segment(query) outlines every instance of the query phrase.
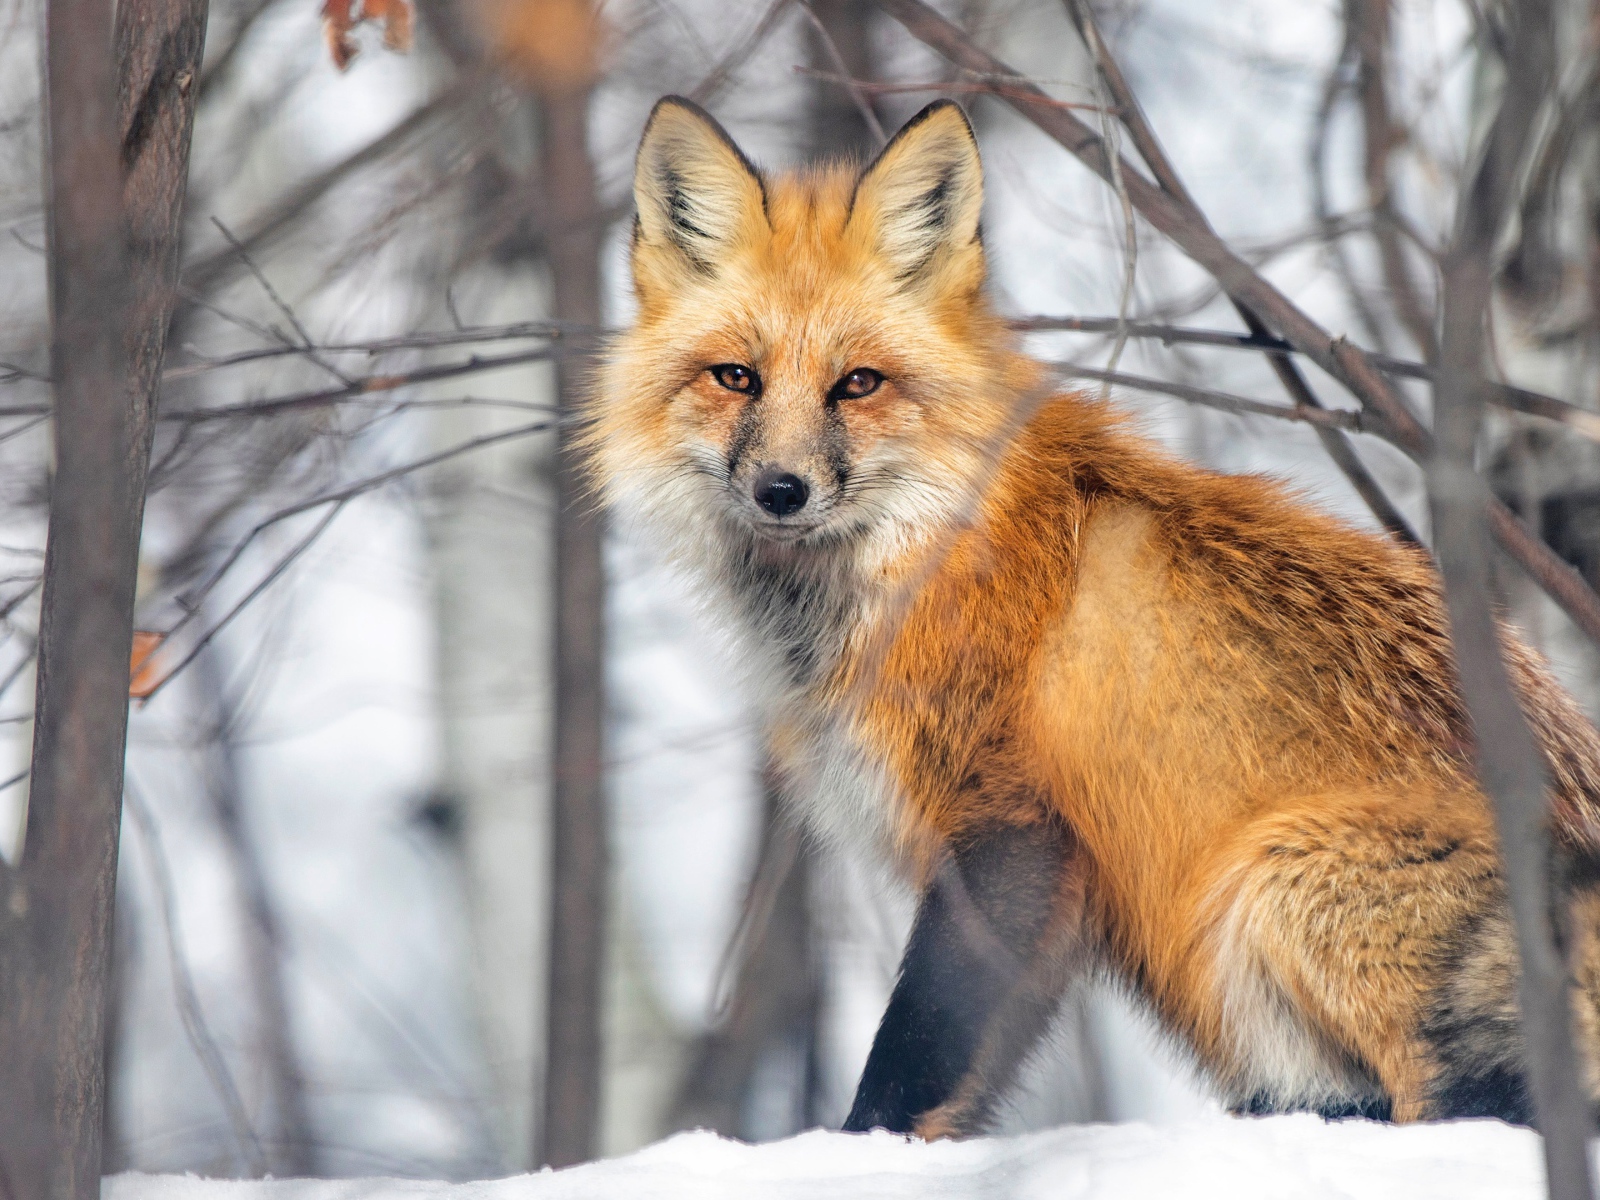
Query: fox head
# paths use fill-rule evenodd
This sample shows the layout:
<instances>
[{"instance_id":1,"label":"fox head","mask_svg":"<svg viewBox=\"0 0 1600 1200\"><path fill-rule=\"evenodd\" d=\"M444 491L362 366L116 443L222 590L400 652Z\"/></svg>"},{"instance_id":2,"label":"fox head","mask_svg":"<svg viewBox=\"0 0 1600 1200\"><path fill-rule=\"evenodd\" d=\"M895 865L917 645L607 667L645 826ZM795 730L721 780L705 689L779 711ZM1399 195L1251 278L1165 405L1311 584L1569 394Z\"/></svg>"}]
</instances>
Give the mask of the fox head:
<instances>
[{"instance_id":1,"label":"fox head","mask_svg":"<svg viewBox=\"0 0 1600 1200\"><path fill-rule=\"evenodd\" d=\"M1023 394L1034 388L1036 367L1020 356L985 296L986 263L978 228L984 190L978 150L970 125L956 103L937 101L912 119L868 166L828 165L783 176L764 176L711 117L689 101L670 96L657 104L643 132L633 185L637 209L631 259L638 321L613 345L600 379L589 439L596 475L615 514L672 535L681 549L736 542L749 553L780 558L856 550L890 552L960 519Z\"/></svg>"}]
</instances>

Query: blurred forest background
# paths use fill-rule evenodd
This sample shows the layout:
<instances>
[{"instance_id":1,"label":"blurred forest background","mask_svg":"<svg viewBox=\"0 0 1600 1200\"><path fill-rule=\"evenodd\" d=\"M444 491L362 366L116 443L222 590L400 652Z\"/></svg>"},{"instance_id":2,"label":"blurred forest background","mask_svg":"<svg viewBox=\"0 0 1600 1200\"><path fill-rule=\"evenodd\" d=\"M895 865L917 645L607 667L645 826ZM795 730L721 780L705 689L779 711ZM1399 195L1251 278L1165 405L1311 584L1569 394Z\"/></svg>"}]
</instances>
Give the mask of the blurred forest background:
<instances>
[{"instance_id":1,"label":"blurred forest background","mask_svg":"<svg viewBox=\"0 0 1600 1200\"><path fill-rule=\"evenodd\" d=\"M1161 384L1282 402L1266 357L1147 333L1146 324L1244 331L1213 280L1135 217L1124 200L993 95L1005 83L953 67L872 4L840 0L610 0L367 0L365 24L308 0L213 0L198 91L181 290L163 378L136 622L156 648L135 678L117 906L105 1169L475 1177L545 1162L548 1047L598 1063L593 1152L618 1153L695 1124L756 1140L842 1120L897 964L912 898L868 864L824 854L783 823L725 645L650 545L604 542L604 852L574 860L550 821L557 700L557 412L601 326L629 319L625 258L632 152L650 105L668 91L698 98L766 168L826 155L865 155L934 95L958 97L973 116L986 161L992 290L1009 315L1090 318L1084 331L1030 331L1034 351L1073 372L1123 375L1107 394L1177 452L1225 470L1273 472L1355 523L1376 521L1309 426L1210 407ZM1436 359L1438 263L1483 98L1496 84L1500 12L1489 0L958 0L943 13L1130 155L1083 34L1103 36L1194 200L1227 242L1326 327L1372 350L1423 363ZM1580 405L1564 422L1497 412L1486 462L1498 495L1594 584L1600 581L1600 3L1559 0L1561 62L1493 299L1493 359L1503 379ZM25 809L38 598L50 460L37 0L0 0L0 847L14 855ZM1214 1102L1109 986L1068 1007L1004 1128L1111 1119L1176 1120ZM551 869L602 873L584 944L604 949L599 1023L567 1040L548 1003ZM1501 598L1592 713L1600 703L1600 658L1555 603L1503 563ZM1413 528L1427 535L1420 471L1389 443L1356 435L1358 456ZM1310 386L1334 409L1351 402L1311 367Z\"/></svg>"}]
</instances>

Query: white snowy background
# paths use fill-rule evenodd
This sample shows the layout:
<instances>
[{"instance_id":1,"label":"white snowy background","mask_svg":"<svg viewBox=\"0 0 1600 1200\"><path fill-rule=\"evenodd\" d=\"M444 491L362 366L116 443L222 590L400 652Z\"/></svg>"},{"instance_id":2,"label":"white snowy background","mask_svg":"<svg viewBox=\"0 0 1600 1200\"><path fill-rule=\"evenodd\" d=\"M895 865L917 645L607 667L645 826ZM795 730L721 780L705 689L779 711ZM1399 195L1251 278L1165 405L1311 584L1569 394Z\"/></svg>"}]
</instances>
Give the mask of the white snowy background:
<instances>
[{"instance_id":1,"label":"white snowy background","mask_svg":"<svg viewBox=\"0 0 1600 1200\"><path fill-rule=\"evenodd\" d=\"M193 673L133 713L118 920L120 977L109 1124L120 1169L227 1176L246 1172L267 1102L236 870L217 823L215 771L226 770L280 923L284 991L321 1173L369 1182L214 1184L127 1174L107 1181L107 1199L375 1197L1224 1196L1535 1196L1540 1171L1534 1136L1489 1122L1403 1130L1311 1119L1229 1120L1145 1018L1104 987L1071 1003L993 1139L941 1146L813 1132L757 1148L690 1133L651 1147L689 1044L711 1019L720 963L750 871L759 821L758 748L724 643L650 547L616 538L608 557L615 917L603 1147L612 1160L563 1172L455 1187L372 1178L481 1179L527 1169L538 1054L544 732L548 726L549 445L535 441L495 451L353 501L305 556L216 640L207 683ZM1105 9L1106 29L1180 172L1220 232L1333 331L1354 327L1316 237L1306 162L1318 92L1342 37L1335 0L1148 0ZM315 4L278 2L251 28L229 81L232 117L196 130L198 250L221 244L208 219L245 223L264 201L395 125L436 89L426 43L409 59L367 47L345 76L326 63ZM1058 147L997 104L973 106L990 184L986 224L997 301L1010 313L1115 314L1122 300L1121 216L1114 195ZM354 181L273 273L317 337L354 339L442 325L441 300L416 281L431 248L400 240L363 253L330 283L322 246L348 243L408 179L391 171ZM912 899L867 863L828 861L817 900L827 943L820 1077L825 1123L841 1119L891 981ZM756 22L765 4L688 0L673 5L654 72L617 71L597 95L591 138L608 199L623 198L639 124L659 91L688 87ZM1364 524L1371 520L1307 430L1118 393L1157 439L1215 466L1286 475L1314 502ZM1459 162L1471 83L1467 12L1456 0L1398 0L1398 43L1420 123ZM787 21L712 107L759 162L778 168L797 161L806 88L801 25ZM1059 4L992 5L986 43L1066 99L1093 99L1081 49ZM338 468L355 477L520 418L470 410L419 414L340 447ZM1275 382L1257 356L1129 344L1122 368L1276 399ZM526 319L544 311L543 284L485 264L450 299L468 322ZM1207 289L1205 276L1143 229L1131 314L1158 314ZM0 100L28 94L29 4L0 0ZM1416 523L1427 523L1417 477L1399 455L1366 440L1362 454ZM1589 654L1550 611L1540 638L1586 704L1593 702ZM1358 205L1359 150L1351 121L1337 119L1329 140L1336 208ZM877 30L885 76L929 80L940 65L887 22ZM548 369L530 365L473 382L475 395L549 399ZM315 521L281 527L245 559L220 612ZM195 731L218 694L228 700L231 765L217 766ZM38 298L38 261L22 253L0 330ZM156 556L182 526L181 499L153 505L146 544ZM0 723L0 781L26 763L26 723ZM620 229L607 260L610 319L627 318ZM1104 339L1037 337L1039 353L1104 359ZM0 511L0 546L36 551L41 531ZM39 240L38 211L10 198L1 214L21 241ZM0 829L14 846L22 788L0 791ZM438 801L475 796L477 823L464 835ZM618 29L646 20L658 6L642 0L607 7ZM1238 328L1214 298L1182 318L1194 325ZM1449 221L1420 183L1409 200L1437 233ZM215 1047L228 1077L205 1065L203 1046ZM177 1002L191 988L204 1028ZM907 116L921 97L887 104Z\"/></svg>"}]
</instances>

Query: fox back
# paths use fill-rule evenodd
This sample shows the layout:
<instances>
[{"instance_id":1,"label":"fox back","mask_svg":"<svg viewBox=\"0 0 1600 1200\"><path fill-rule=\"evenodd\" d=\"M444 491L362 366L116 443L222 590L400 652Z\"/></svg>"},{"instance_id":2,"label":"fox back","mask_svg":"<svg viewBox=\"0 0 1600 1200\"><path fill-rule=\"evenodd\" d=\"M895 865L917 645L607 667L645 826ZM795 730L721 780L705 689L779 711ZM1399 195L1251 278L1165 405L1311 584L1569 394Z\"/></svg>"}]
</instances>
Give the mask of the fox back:
<instances>
[{"instance_id":1,"label":"fox back","mask_svg":"<svg viewBox=\"0 0 1600 1200\"><path fill-rule=\"evenodd\" d=\"M632 265L639 314L605 363L587 435L596 478L614 514L664 544L737 637L773 754L814 830L888 856L923 893L911 943L846 1127L957 1134L980 1128L1072 980L1106 971L1148 1005L1237 1109L1412 1117L1492 1113L1528 1119L1514 1001L1516 966L1491 818L1476 784L1437 582L1427 557L1319 514L1270 480L1207 473L1159 452L1099 403L1049 392L1045 370L1023 354L986 297L979 151L963 113L947 101L925 108L865 169L839 163L776 178L759 173L708 115L671 98L654 110L638 152ZM1517 692L1544 749L1581 977L1574 1008L1591 1057L1600 1029L1595 943L1600 740L1539 659L1506 633Z\"/></svg>"}]
</instances>

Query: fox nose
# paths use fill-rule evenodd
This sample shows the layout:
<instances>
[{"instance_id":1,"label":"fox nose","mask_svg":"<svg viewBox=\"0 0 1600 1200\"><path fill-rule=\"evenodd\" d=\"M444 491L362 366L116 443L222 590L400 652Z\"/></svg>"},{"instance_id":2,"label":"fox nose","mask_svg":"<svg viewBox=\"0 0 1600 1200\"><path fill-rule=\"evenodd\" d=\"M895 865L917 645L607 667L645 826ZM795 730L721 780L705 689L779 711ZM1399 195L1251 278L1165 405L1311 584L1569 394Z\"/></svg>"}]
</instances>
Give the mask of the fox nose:
<instances>
[{"instance_id":1,"label":"fox nose","mask_svg":"<svg viewBox=\"0 0 1600 1200\"><path fill-rule=\"evenodd\" d=\"M755 481L753 495L757 504L768 513L781 518L798 511L806 504L809 494L807 484L795 474L770 468L761 473Z\"/></svg>"}]
</instances>

